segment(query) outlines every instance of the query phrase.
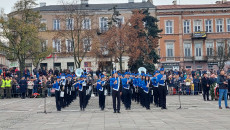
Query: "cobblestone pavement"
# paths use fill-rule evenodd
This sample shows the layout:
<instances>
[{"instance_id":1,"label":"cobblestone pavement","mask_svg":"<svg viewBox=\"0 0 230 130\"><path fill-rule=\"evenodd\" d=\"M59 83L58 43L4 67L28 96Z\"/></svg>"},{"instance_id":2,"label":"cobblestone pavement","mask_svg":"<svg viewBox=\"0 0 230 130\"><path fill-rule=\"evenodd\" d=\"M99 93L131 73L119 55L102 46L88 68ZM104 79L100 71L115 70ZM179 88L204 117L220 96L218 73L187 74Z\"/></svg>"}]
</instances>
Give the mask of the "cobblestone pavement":
<instances>
[{"instance_id":1,"label":"cobblestone pavement","mask_svg":"<svg viewBox=\"0 0 230 130\"><path fill-rule=\"evenodd\" d=\"M31 130L44 129L48 130L52 129L59 130L82 130L116 130L120 129L129 130L144 129L142 130L167 129L172 130L176 129L180 130L197 129L205 130L206 129L213 130L230 129L230 125L229 121L230 117L230 110L226 109L218 110L218 101L203 101L201 96L182 96L182 109L178 110L179 105L178 100L178 96L167 96L167 110L162 110L151 105L151 110L147 110L136 103L132 101L132 110L125 110L123 105L121 105L121 114L114 114L112 107L112 97L108 96L106 98L106 107L105 111L100 111L98 104L98 97L92 97L85 111L81 113L79 106L78 100L75 100L69 107L64 109L60 112L57 112L55 106L55 98L46 98L47 108L48 114L40 113L44 111L44 99L40 98L41 99L8 99L0 100L0 129L16 129ZM223 101L221 105L225 105Z\"/></svg>"}]
</instances>

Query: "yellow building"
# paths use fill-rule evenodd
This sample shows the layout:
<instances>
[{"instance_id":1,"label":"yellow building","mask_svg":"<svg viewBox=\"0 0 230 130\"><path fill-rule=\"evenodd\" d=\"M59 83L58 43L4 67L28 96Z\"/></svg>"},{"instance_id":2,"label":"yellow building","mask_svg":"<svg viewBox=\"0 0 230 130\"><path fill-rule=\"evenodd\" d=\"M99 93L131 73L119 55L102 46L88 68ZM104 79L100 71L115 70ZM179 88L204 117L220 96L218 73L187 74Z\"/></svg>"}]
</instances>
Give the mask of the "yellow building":
<instances>
[{"instance_id":1,"label":"yellow building","mask_svg":"<svg viewBox=\"0 0 230 130\"><path fill-rule=\"evenodd\" d=\"M149 12L150 12L152 16L155 16L155 7L152 3L151 0L147 1L143 0L143 2L136 3L132 0L127 3L109 4L88 4L88 0L82 0L81 4L73 5L55 5L47 6L43 3L38 7L33 10L39 11L42 16L41 22L47 25L45 26L47 27L41 28L40 35L43 40L42 46L47 47L53 47L54 51L52 58L46 59L41 62L40 66L48 69L52 68L65 69L70 69L72 72L75 68L73 54L73 50L72 43L66 35L69 34L71 29L80 29L82 34L81 35L81 46L85 52L90 52L92 48L88 46L92 46L96 43L95 37L101 37L97 34L108 30L108 19L112 17L113 12L112 8L115 7L120 14L118 17L120 21L118 22L124 23L128 21L132 14L132 10L139 9L145 9L149 8ZM82 61L81 68L91 69L95 71L98 68L109 70L111 65L115 67L119 70L119 63L110 62L110 59L98 59L91 56L87 53L85 58ZM128 61L129 57L125 56L122 61L123 69L128 69ZM93 38L88 38L87 32L95 32L92 34ZM32 69L32 65L29 59L26 66ZM70 10L75 10L71 13L76 17L69 18ZM66 34L65 36L60 35L60 32Z\"/></svg>"}]
</instances>

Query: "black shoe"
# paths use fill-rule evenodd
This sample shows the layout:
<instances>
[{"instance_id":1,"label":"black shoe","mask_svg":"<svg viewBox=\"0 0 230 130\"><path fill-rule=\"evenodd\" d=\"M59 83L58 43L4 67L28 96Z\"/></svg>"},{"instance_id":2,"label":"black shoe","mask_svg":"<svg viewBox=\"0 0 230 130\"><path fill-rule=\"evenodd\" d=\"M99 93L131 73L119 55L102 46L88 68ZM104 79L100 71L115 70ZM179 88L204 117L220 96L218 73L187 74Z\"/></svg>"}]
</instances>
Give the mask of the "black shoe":
<instances>
[{"instance_id":1,"label":"black shoe","mask_svg":"<svg viewBox=\"0 0 230 130\"><path fill-rule=\"evenodd\" d=\"M117 111L117 113L120 113L120 111Z\"/></svg>"},{"instance_id":2,"label":"black shoe","mask_svg":"<svg viewBox=\"0 0 230 130\"><path fill-rule=\"evenodd\" d=\"M112 112L115 113L116 113L116 111Z\"/></svg>"}]
</instances>

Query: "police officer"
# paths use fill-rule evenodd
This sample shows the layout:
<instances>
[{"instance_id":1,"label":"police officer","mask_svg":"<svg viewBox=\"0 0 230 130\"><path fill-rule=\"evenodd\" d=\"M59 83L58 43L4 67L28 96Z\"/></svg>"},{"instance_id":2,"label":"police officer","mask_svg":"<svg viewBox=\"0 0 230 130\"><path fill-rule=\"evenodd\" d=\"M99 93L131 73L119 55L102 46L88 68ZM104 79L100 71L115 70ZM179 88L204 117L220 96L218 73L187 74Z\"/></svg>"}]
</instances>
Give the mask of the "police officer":
<instances>
[{"instance_id":1,"label":"police officer","mask_svg":"<svg viewBox=\"0 0 230 130\"><path fill-rule=\"evenodd\" d=\"M62 102L61 101L60 94L61 90L60 85L60 78L61 77L57 76L57 80L55 81L54 82L53 87L55 90L55 95L56 105L57 111L61 111Z\"/></svg>"},{"instance_id":2,"label":"police officer","mask_svg":"<svg viewBox=\"0 0 230 130\"><path fill-rule=\"evenodd\" d=\"M121 93L122 95L121 88L122 84L121 80L118 76L117 72L115 72L113 76L114 77L110 79L110 86L112 87L112 91L113 105L114 113L120 113L120 107Z\"/></svg>"},{"instance_id":3,"label":"police officer","mask_svg":"<svg viewBox=\"0 0 230 130\"><path fill-rule=\"evenodd\" d=\"M106 87L106 83L104 75L101 75L101 80L100 78L97 82L97 87L96 87L98 91L99 97L99 106L101 109L103 111L105 107L105 94L104 93L106 88L104 87Z\"/></svg>"},{"instance_id":4,"label":"police officer","mask_svg":"<svg viewBox=\"0 0 230 130\"><path fill-rule=\"evenodd\" d=\"M164 73L164 68L161 68L160 71L160 73L157 77L157 79L159 83L159 88L158 86L159 91L160 105L161 109L167 109L166 106L166 94L167 88L165 83L166 77L166 75Z\"/></svg>"},{"instance_id":5,"label":"police officer","mask_svg":"<svg viewBox=\"0 0 230 130\"><path fill-rule=\"evenodd\" d=\"M4 78L1 77L0 84L1 88L0 86L0 93L1 99L4 99L4 94L5 86L5 82Z\"/></svg>"},{"instance_id":6,"label":"police officer","mask_svg":"<svg viewBox=\"0 0 230 130\"><path fill-rule=\"evenodd\" d=\"M12 86L11 81L7 75L5 82L6 98L11 98L11 92Z\"/></svg>"}]
</instances>

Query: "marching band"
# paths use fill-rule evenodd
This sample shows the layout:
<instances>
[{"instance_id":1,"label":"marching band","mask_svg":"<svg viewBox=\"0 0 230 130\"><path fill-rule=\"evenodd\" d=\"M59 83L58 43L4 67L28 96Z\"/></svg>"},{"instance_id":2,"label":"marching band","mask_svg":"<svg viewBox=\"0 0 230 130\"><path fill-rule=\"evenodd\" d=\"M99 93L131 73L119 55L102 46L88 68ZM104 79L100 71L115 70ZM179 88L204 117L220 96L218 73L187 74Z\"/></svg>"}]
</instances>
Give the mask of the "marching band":
<instances>
[{"instance_id":1,"label":"marching band","mask_svg":"<svg viewBox=\"0 0 230 130\"><path fill-rule=\"evenodd\" d=\"M161 107L161 109L166 109L166 89L167 91L166 82L166 76L162 67L159 71L155 71L154 75L144 74L146 73L141 73L135 74L128 72L121 74L114 71L112 77L108 78L105 74L100 74L99 78L97 79L95 83L92 82L91 75L87 75L87 73L83 73L79 76L73 75L68 74L68 75L61 74L63 75L57 77L54 82L53 87L55 89L55 93L56 105L57 111L61 111L61 109L67 107L79 96L79 100L80 110L84 111L90 99L94 86L95 86L99 96L99 106L102 111L105 109L105 101L108 91L112 93L112 97L114 113L120 113L120 108L121 100L124 105L126 110L130 110L132 101L136 102L150 111L150 104L154 102L156 107Z\"/></svg>"}]
</instances>

